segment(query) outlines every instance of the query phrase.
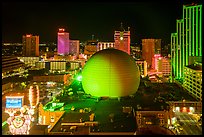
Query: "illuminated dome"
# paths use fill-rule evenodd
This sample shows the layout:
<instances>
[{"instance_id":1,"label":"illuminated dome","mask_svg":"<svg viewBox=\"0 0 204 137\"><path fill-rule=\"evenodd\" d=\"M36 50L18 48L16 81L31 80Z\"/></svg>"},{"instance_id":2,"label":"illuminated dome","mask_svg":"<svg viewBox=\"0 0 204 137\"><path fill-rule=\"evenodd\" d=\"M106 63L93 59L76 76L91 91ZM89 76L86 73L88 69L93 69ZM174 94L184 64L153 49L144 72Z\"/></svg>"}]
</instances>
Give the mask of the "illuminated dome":
<instances>
[{"instance_id":1,"label":"illuminated dome","mask_svg":"<svg viewBox=\"0 0 204 137\"><path fill-rule=\"evenodd\" d=\"M82 85L85 92L94 96L100 97L103 96L116 97L120 97L130 95L136 92L138 89L140 81L140 72L138 67L132 57L126 53L120 50L114 49L106 49L100 51L96 53L88 60L83 69L82 74Z\"/></svg>"}]
</instances>

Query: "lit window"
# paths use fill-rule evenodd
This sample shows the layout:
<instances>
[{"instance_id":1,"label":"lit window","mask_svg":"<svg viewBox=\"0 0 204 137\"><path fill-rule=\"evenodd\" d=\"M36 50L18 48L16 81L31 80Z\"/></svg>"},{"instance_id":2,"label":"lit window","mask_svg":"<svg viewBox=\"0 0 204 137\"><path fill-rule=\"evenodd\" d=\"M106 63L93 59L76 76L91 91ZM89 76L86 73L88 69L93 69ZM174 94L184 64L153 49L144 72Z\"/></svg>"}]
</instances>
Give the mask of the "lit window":
<instances>
[{"instance_id":1,"label":"lit window","mask_svg":"<svg viewBox=\"0 0 204 137\"><path fill-rule=\"evenodd\" d=\"M138 123L141 124L141 119L139 119Z\"/></svg>"},{"instance_id":2,"label":"lit window","mask_svg":"<svg viewBox=\"0 0 204 137\"><path fill-rule=\"evenodd\" d=\"M52 122L56 121L54 120L54 116L51 116L51 122Z\"/></svg>"},{"instance_id":3,"label":"lit window","mask_svg":"<svg viewBox=\"0 0 204 137\"><path fill-rule=\"evenodd\" d=\"M145 124L151 125L153 123L151 122L145 122Z\"/></svg>"}]
</instances>

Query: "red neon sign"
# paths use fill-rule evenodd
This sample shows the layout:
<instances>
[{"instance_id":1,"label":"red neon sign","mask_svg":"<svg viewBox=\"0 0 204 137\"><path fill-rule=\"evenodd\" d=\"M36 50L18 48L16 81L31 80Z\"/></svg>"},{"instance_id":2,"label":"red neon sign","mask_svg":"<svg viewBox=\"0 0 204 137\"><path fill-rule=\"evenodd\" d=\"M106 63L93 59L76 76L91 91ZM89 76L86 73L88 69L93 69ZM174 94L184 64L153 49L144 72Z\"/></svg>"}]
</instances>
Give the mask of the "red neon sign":
<instances>
[{"instance_id":1,"label":"red neon sign","mask_svg":"<svg viewBox=\"0 0 204 137\"><path fill-rule=\"evenodd\" d=\"M58 35L64 35L64 33L58 33Z\"/></svg>"},{"instance_id":2,"label":"red neon sign","mask_svg":"<svg viewBox=\"0 0 204 137\"><path fill-rule=\"evenodd\" d=\"M59 31L64 32L65 30L66 29L60 28Z\"/></svg>"}]
</instances>

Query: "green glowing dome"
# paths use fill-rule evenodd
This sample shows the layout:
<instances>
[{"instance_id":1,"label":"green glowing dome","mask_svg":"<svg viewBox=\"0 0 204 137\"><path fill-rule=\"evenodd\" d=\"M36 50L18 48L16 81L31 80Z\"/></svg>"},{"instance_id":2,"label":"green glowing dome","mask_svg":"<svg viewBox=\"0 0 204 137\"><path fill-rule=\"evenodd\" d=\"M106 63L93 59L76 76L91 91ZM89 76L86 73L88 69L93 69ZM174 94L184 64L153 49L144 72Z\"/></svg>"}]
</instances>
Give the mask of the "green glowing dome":
<instances>
[{"instance_id":1,"label":"green glowing dome","mask_svg":"<svg viewBox=\"0 0 204 137\"><path fill-rule=\"evenodd\" d=\"M140 81L140 72L138 67L132 57L126 53L120 50L114 49L106 49L98 52L93 55L87 62L84 67L82 71L82 85L85 92L94 96L100 97L103 96L116 97L120 97L130 95L136 92L138 89Z\"/></svg>"}]
</instances>

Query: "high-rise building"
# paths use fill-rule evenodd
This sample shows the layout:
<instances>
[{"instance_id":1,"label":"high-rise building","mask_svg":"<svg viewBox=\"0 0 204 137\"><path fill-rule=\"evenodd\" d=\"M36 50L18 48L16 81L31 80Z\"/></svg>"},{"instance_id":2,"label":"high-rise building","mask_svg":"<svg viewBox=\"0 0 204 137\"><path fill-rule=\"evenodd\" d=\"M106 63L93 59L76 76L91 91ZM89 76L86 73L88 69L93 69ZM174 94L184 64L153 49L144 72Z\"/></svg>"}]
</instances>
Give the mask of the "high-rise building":
<instances>
[{"instance_id":1,"label":"high-rise building","mask_svg":"<svg viewBox=\"0 0 204 137\"><path fill-rule=\"evenodd\" d=\"M156 70L158 69L158 59L161 58L161 54L154 54L154 57L152 59L152 68Z\"/></svg>"},{"instance_id":2,"label":"high-rise building","mask_svg":"<svg viewBox=\"0 0 204 137\"><path fill-rule=\"evenodd\" d=\"M129 28L128 26L128 31L124 31L126 30L122 27L122 22L121 25L121 30L119 31L115 31L114 37L115 43L115 48L119 50L121 50L129 54L130 56L130 33Z\"/></svg>"},{"instance_id":3,"label":"high-rise building","mask_svg":"<svg viewBox=\"0 0 204 137\"><path fill-rule=\"evenodd\" d=\"M196 98L201 101L202 101L202 63L196 62L196 63L184 67L184 80L183 87L191 94Z\"/></svg>"},{"instance_id":4,"label":"high-rise building","mask_svg":"<svg viewBox=\"0 0 204 137\"><path fill-rule=\"evenodd\" d=\"M165 57L160 57L159 59L158 57L157 66L157 70L158 72L162 72L163 76L170 76L171 72L171 68L170 59Z\"/></svg>"},{"instance_id":5,"label":"high-rise building","mask_svg":"<svg viewBox=\"0 0 204 137\"><path fill-rule=\"evenodd\" d=\"M79 54L79 40L70 40L69 50L69 54L76 55L78 56Z\"/></svg>"},{"instance_id":6,"label":"high-rise building","mask_svg":"<svg viewBox=\"0 0 204 137\"><path fill-rule=\"evenodd\" d=\"M57 51L57 53L60 55L65 55L69 54L69 48L70 42L69 37L69 33L65 32L65 29L61 28L60 28L58 32L58 41L57 48L58 46Z\"/></svg>"},{"instance_id":7,"label":"high-rise building","mask_svg":"<svg viewBox=\"0 0 204 137\"><path fill-rule=\"evenodd\" d=\"M31 57L32 55L32 57L35 56L39 56L39 36L32 36L31 34L27 35L29 34L25 35L24 34L22 40L23 48L23 56Z\"/></svg>"},{"instance_id":8,"label":"high-rise building","mask_svg":"<svg viewBox=\"0 0 204 137\"><path fill-rule=\"evenodd\" d=\"M172 77L179 80L179 79L182 81L184 77L184 67L190 65L189 62L189 57L194 56L198 56L202 57L202 5L191 4L193 5L184 5L183 8L183 18L176 21L176 33L172 33L171 36L171 55L172 73Z\"/></svg>"},{"instance_id":9,"label":"high-rise building","mask_svg":"<svg viewBox=\"0 0 204 137\"><path fill-rule=\"evenodd\" d=\"M147 61L148 68L152 68L153 67L152 64L152 59L153 59L155 54L161 54L161 39L142 39L142 58Z\"/></svg>"}]
</instances>

